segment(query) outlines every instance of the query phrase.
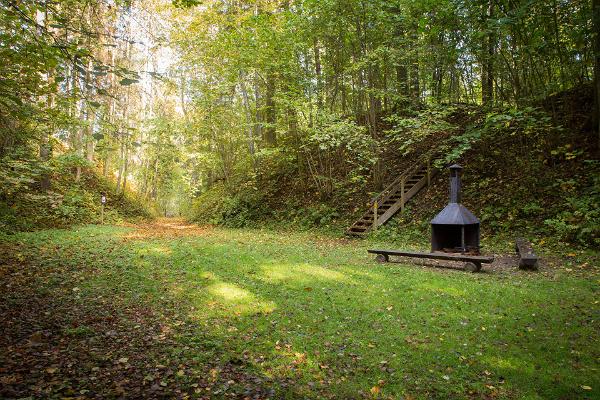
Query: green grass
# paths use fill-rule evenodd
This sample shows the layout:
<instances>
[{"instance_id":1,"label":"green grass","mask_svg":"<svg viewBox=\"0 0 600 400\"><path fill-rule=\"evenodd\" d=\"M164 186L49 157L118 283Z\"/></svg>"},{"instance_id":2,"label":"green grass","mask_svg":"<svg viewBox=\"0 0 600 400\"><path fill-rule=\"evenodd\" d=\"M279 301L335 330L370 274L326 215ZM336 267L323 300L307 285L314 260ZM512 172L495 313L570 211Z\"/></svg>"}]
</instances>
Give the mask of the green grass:
<instances>
[{"instance_id":1,"label":"green grass","mask_svg":"<svg viewBox=\"0 0 600 400\"><path fill-rule=\"evenodd\" d=\"M515 272L470 274L458 271L394 263L378 264L365 251L373 242L342 241L308 233L295 233L258 230L212 229L201 235L176 238L146 238L122 240L132 231L128 228L88 226L72 230L58 230L19 234L4 240L17 244L15 258L46 273L36 290L48 294L59 290L75 294L73 306L109 299L117 308L142 307L164 316L163 323L175 332L170 352L186 370L186 377L213 372L216 366L237 365L239 369L272 382L276 398L506 398L523 399L600 398L598 276L596 272L574 275L561 268L553 274ZM86 338L101 333L86 325L63 330L70 338ZM249 382L231 380L225 389L218 389L216 384L203 395L224 396ZM182 388L197 394L203 387L193 386L193 379L178 379Z\"/></svg>"}]
</instances>

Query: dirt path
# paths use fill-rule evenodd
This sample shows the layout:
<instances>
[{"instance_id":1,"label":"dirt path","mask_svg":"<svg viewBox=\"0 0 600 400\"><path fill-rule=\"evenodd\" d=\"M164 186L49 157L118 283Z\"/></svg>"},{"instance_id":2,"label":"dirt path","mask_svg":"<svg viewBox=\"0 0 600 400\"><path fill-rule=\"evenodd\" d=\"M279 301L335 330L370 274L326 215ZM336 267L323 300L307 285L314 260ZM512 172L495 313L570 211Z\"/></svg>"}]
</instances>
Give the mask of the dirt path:
<instances>
[{"instance_id":1,"label":"dirt path","mask_svg":"<svg viewBox=\"0 0 600 400\"><path fill-rule=\"evenodd\" d=\"M158 218L158 219L146 222L136 224L126 223L122 225L136 229L125 236L125 240L142 240L156 238L173 238L191 236L198 236L208 234L213 228L209 226L199 226L189 222L181 218Z\"/></svg>"}]
</instances>

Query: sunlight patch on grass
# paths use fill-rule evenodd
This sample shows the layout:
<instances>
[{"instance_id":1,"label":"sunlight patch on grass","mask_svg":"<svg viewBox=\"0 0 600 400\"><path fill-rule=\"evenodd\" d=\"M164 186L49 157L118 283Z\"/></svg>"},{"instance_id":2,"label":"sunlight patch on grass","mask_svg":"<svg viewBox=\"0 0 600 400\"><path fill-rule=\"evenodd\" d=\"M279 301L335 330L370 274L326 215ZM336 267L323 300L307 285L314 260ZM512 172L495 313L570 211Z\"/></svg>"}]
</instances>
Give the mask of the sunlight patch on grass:
<instances>
[{"instance_id":1,"label":"sunlight patch on grass","mask_svg":"<svg viewBox=\"0 0 600 400\"><path fill-rule=\"evenodd\" d=\"M168 247L161 245L156 245L152 246L149 246L147 249L148 254L155 255L169 255L172 253L172 249Z\"/></svg>"},{"instance_id":2,"label":"sunlight patch on grass","mask_svg":"<svg viewBox=\"0 0 600 400\"><path fill-rule=\"evenodd\" d=\"M205 271L201 273L200 272L200 277L207 280L212 280L216 279L216 277L214 273L209 271Z\"/></svg>"},{"instance_id":3,"label":"sunlight patch on grass","mask_svg":"<svg viewBox=\"0 0 600 400\"><path fill-rule=\"evenodd\" d=\"M490 366L495 369L508 370L524 372L528 369L532 369L532 367L528 368L523 362L523 361L516 358L505 355L501 357L497 356L490 356L492 355L483 358L484 363Z\"/></svg>"},{"instance_id":4,"label":"sunlight patch on grass","mask_svg":"<svg viewBox=\"0 0 600 400\"><path fill-rule=\"evenodd\" d=\"M253 297L248 291L235 286L231 284L219 283L209 287L209 291L215 295L221 297L224 301L229 302L247 302Z\"/></svg>"},{"instance_id":5,"label":"sunlight patch on grass","mask_svg":"<svg viewBox=\"0 0 600 400\"><path fill-rule=\"evenodd\" d=\"M346 275L335 270L316 266L311 264L305 264L278 263L276 264L265 264L261 265L262 275L260 279L271 282L294 281L299 281L314 282L314 278L322 280L351 283L353 280Z\"/></svg>"},{"instance_id":6,"label":"sunlight patch on grass","mask_svg":"<svg viewBox=\"0 0 600 400\"><path fill-rule=\"evenodd\" d=\"M420 285L421 288L425 290L442 293L454 297L465 297L467 294L464 289L460 289L456 287L450 286L446 286L442 287L427 283L425 283Z\"/></svg>"},{"instance_id":7,"label":"sunlight patch on grass","mask_svg":"<svg viewBox=\"0 0 600 400\"><path fill-rule=\"evenodd\" d=\"M276 307L274 303L269 301L262 301L249 291L239 287L230 283L217 283L208 287L208 292L215 297L230 310L243 315L259 313L271 313Z\"/></svg>"}]
</instances>

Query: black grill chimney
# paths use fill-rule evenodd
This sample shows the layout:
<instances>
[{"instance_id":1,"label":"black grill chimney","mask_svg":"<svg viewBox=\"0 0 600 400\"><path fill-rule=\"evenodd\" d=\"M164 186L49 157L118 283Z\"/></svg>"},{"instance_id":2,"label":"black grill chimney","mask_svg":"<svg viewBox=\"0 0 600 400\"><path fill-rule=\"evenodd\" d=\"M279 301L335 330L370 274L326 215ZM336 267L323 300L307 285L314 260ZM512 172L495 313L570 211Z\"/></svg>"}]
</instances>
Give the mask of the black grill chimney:
<instances>
[{"instance_id":1,"label":"black grill chimney","mask_svg":"<svg viewBox=\"0 0 600 400\"><path fill-rule=\"evenodd\" d=\"M432 231L431 243L432 247L432 252L438 251L468 253L479 254L480 230L480 222L476 216L460 203L461 199L461 172L463 168L459 164L455 164L449 167L450 171L450 200L448 205L431 221Z\"/></svg>"},{"instance_id":2,"label":"black grill chimney","mask_svg":"<svg viewBox=\"0 0 600 400\"><path fill-rule=\"evenodd\" d=\"M461 181L460 174L463 168L459 164L455 164L449 167L450 171L450 203L461 203Z\"/></svg>"}]
</instances>

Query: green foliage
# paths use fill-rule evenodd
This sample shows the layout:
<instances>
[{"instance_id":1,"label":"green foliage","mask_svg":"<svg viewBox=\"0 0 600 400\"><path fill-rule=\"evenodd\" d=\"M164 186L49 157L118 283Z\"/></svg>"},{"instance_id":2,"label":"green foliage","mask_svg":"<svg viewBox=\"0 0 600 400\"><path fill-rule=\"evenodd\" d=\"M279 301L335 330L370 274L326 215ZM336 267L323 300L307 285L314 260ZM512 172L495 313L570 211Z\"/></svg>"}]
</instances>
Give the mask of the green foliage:
<instances>
[{"instance_id":1,"label":"green foliage","mask_svg":"<svg viewBox=\"0 0 600 400\"><path fill-rule=\"evenodd\" d=\"M292 203L283 209L277 210L274 214L274 219L283 225L292 226L298 229L310 229L319 228L322 230L327 230L332 227L338 227L337 223L340 217L339 210L327 204L321 203L305 205L298 203Z\"/></svg>"},{"instance_id":2,"label":"green foliage","mask_svg":"<svg viewBox=\"0 0 600 400\"><path fill-rule=\"evenodd\" d=\"M55 167L56 172L60 174L69 174L77 168L93 168L93 164L86 159L80 155L72 152L68 152L52 159L52 163Z\"/></svg>"},{"instance_id":3,"label":"green foliage","mask_svg":"<svg viewBox=\"0 0 600 400\"><path fill-rule=\"evenodd\" d=\"M336 191L345 191L349 186L362 187L367 183L370 172L378 159L377 142L366 133L366 129L351 121L340 119L331 114L320 114L315 127L307 130L307 137L302 148L305 153L311 177L322 197L326 198Z\"/></svg>"},{"instance_id":4,"label":"green foliage","mask_svg":"<svg viewBox=\"0 0 600 400\"><path fill-rule=\"evenodd\" d=\"M541 144L540 136L546 136L551 137L561 132L562 128L553 124L552 119L547 113L539 109L531 107L517 108L511 107L486 113L483 122L478 121L468 126L462 134L453 137L451 141L446 146L449 151L444 158L437 165L441 166L457 161L476 144L484 139L489 144L499 145L507 140L520 139L524 145L532 144L537 145ZM529 151L538 152L540 147L529 147Z\"/></svg>"},{"instance_id":5,"label":"green foliage","mask_svg":"<svg viewBox=\"0 0 600 400\"><path fill-rule=\"evenodd\" d=\"M149 218L152 213L142 200L130 193L116 194L114 185L98 175L87 161L76 155L67 154L54 158L50 163L42 163L35 159L4 157L0 162L0 230L10 232L48 227L59 227L100 221L100 194L105 193L109 199L105 209L105 222L116 222L126 218ZM39 192L40 179L44 176L51 177L52 184L51 191ZM75 182L73 170L78 166L83 168L81 182Z\"/></svg>"},{"instance_id":6,"label":"green foliage","mask_svg":"<svg viewBox=\"0 0 600 400\"><path fill-rule=\"evenodd\" d=\"M66 222L71 221L75 222L77 221L86 222L91 221L93 215L96 207L92 207L98 202L97 196L95 196L91 193L84 191L76 187L71 188L63 195L62 200L56 207L54 212L58 219Z\"/></svg>"},{"instance_id":7,"label":"green foliage","mask_svg":"<svg viewBox=\"0 0 600 400\"><path fill-rule=\"evenodd\" d=\"M430 135L437 135L448 132L452 133L456 131L458 127L448 121L450 116L457 111L456 107L436 105L432 105L416 112L414 116L409 117L399 114L393 114L385 119L388 123L392 124L392 128L384 132L388 135L389 141L385 144L396 147L400 153L405 156L411 153L415 148L415 144L427 139Z\"/></svg>"},{"instance_id":8,"label":"green foliage","mask_svg":"<svg viewBox=\"0 0 600 400\"><path fill-rule=\"evenodd\" d=\"M600 247L600 176L593 176L593 182L592 186L586 188L576 195L568 195L560 205L562 209L556 216L545 220L544 223L552 229L552 233L562 240L573 243L577 243L584 246L589 245L597 248ZM565 182L557 182L557 186L564 186Z\"/></svg>"},{"instance_id":9,"label":"green foliage","mask_svg":"<svg viewBox=\"0 0 600 400\"><path fill-rule=\"evenodd\" d=\"M222 185L217 185L194 199L191 209L188 211L190 219L198 223L220 224L231 227L242 227L255 224L257 220L267 212L266 208L262 206L263 193L250 187L236 191L234 195Z\"/></svg>"}]
</instances>

